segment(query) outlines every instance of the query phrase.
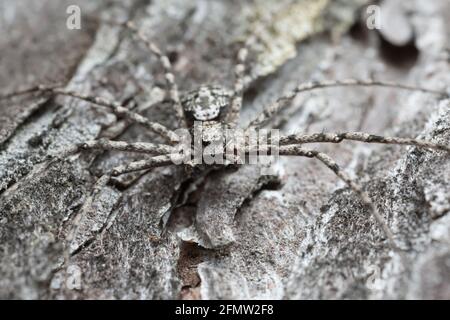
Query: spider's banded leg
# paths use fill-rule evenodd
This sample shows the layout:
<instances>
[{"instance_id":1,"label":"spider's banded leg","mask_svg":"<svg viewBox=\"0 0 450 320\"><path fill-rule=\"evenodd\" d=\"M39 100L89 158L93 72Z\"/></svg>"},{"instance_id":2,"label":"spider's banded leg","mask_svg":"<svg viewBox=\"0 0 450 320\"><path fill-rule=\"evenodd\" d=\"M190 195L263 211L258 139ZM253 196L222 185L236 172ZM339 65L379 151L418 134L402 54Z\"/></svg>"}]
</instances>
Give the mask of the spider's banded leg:
<instances>
[{"instance_id":1,"label":"spider's banded leg","mask_svg":"<svg viewBox=\"0 0 450 320\"><path fill-rule=\"evenodd\" d=\"M279 150L279 155L285 155L300 156L317 159L330 169L342 180L357 194L358 194L363 204L373 215L386 236L393 250L401 252L400 248L396 245L393 234L383 216L379 212L367 193L363 190L361 186L351 179L345 172L341 170L338 164L330 157L326 154L315 150L305 149L299 146L282 146Z\"/></svg>"},{"instance_id":2,"label":"spider's banded leg","mask_svg":"<svg viewBox=\"0 0 450 320\"><path fill-rule=\"evenodd\" d=\"M165 155L161 156L157 156L144 160L132 162L128 164L118 166L114 168L100 177L93 186L91 194L87 198L80 210L74 219L73 226L66 239L67 243L70 245L75 237L80 225L80 223L84 216L91 214L95 214L94 202L99 193L104 189L112 177L134 171L146 170L171 164L171 160L170 156ZM74 248L68 248L65 259L66 265Z\"/></svg>"},{"instance_id":3,"label":"spider's banded leg","mask_svg":"<svg viewBox=\"0 0 450 320\"><path fill-rule=\"evenodd\" d=\"M226 122L232 128L236 127L239 119L239 115L242 107L243 95L244 87L245 65L246 60L248 55L248 46L246 45L240 49L238 53L237 62L234 69L234 74L235 78L233 91L233 95L231 99L230 106L230 110L227 116Z\"/></svg>"},{"instance_id":4,"label":"spider's banded leg","mask_svg":"<svg viewBox=\"0 0 450 320\"><path fill-rule=\"evenodd\" d=\"M50 92L53 90L61 88L64 85L60 84L55 84L51 85L39 85L18 90L8 93L1 95L0 96L0 100L3 100L13 98L17 96L19 96L33 93L38 92Z\"/></svg>"},{"instance_id":5,"label":"spider's banded leg","mask_svg":"<svg viewBox=\"0 0 450 320\"><path fill-rule=\"evenodd\" d=\"M157 155L168 154L174 152L174 148L168 145L161 144L157 144L142 142L137 142L115 141L104 139L97 140L88 141L79 145L80 150L91 150L114 151L120 151L141 153L150 154L159 154Z\"/></svg>"},{"instance_id":6,"label":"spider's banded leg","mask_svg":"<svg viewBox=\"0 0 450 320\"><path fill-rule=\"evenodd\" d=\"M355 141L369 143L415 146L415 147L432 149L450 152L450 145L441 144L419 139L394 137L387 137L376 135L360 132L347 132L343 133L325 133L303 134L295 134L280 137L279 142L280 145L316 143L340 143L345 140Z\"/></svg>"},{"instance_id":7,"label":"spider's banded leg","mask_svg":"<svg viewBox=\"0 0 450 320\"><path fill-rule=\"evenodd\" d=\"M116 115L125 117L131 121L135 122L158 134L167 140L172 143L177 142L179 139L177 135L172 131L166 127L156 122L152 122L143 116L135 112L131 111L127 108L122 106L118 102L110 101L104 98L100 97L91 96L70 91L62 89L54 89L50 91L55 94L63 95L68 96L89 102L93 104L109 108Z\"/></svg>"},{"instance_id":8,"label":"spider's banded leg","mask_svg":"<svg viewBox=\"0 0 450 320\"><path fill-rule=\"evenodd\" d=\"M146 36L145 33L136 26L133 21L122 22L118 22L105 19L101 19L102 22L108 23L114 25L119 25L126 28L131 31L134 37L145 45L149 52L157 57L164 70L164 74L167 87L167 91L170 99L173 104L177 120L179 125L183 127L187 127L183 109L181 104L179 91L177 85L175 81L175 77L172 70L172 65L169 58L161 51L159 47Z\"/></svg>"},{"instance_id":9,"label":"spider's banded leg","mask_svg":"<svg viewBox=\"0 0 450 320\"><path fill-rule=\"evenodd\" d=\"M57 95L67 96L89 102L93 105L97 105L109 108L116 115L125 117L132 121L137 123L160 135L164 138L173 143L178 141L178 137L175 133L164 126L158 123L150 121L145 117L122 106L117 102L108 100L101 97L92 96L52 86L37 86L35 87L15 92L0 96L0 100L12 97L35 92L49 93Z\"/></svg>"},{"instance_id":10,"label":"spider's banded leg","mask_svg":"<svg viewBox=\"0 0 450 320\"><path fill-rule=\"evenodd\" d=\"M131 162L130 163L117 166L108 172L104 174L98 179L93 188L90 196L87 200L85 204L91 205L94 197L106 186L111 178L117 176L127 173L135 171L146 170L158 167L165 166L172 164L170 155L158 155L160 156L155 156L148 159ZM83 208L86 206L84 204Z\"/></svg>"},{"instance_id":11,"label":"spider's banded leg","mask_svg":"<svg viewBox=\"0 0 450 320\"><path fill-rule=\"evenodd\" d=\"M111 176L118 176L122 174L138 171L151 169L152 168L165 166L172 165L173 163L170 155L158 155L160 156L155 156L151 158L132 162L131 163L118 166L111 170Z\"/></svg>"},{"instance_id":12,"label":"spider's banded leg","mask_svg":"<svg viewBox=\"0 0 450 320\"><path fill-rule=\"evenodd\" d=\"M131 162L127 164L121 165L114 168L108 172L102 175L96 182L93 187L92 191L90 195L87 199L80 211L82 213L86 212L86 210L92 209L92 205L95 198L100 192L108 183L113 176L119 176L119 175L135 171L146 170L157 167L166 166L172 164L170 156L166 155L161 155L159 156L155 156L148 159L137 161Z\"/></svg>"},{"instance_id":13,"label":"spider's banded leg","mask_svg":"<svg viewBox=\"0 0 450 320\"><path fill-rule=\"evenodd\" d=\"M99 137L109 139L113 139L119 136L126 131L133 122L127 118L123 118L116 122L112 125L106 128L101 132ZM154 103L145 105L137 105L131 108L127 107L130 111L140 114L153 107L157 104L161 102L165 102L164 100L160 100Z\"/></svg>"},{"instance_id":14,"label":"spider's banded leg","mask_svg":"<svg viewBox=\"0 0 450 320\"><path fill-rule=\"evenodd\" d=\"M70 259L72 255L78 248L73 246L73 242L78 234L79 230L83 217L87 216L91 214L95 214L94 200L101 191L107 184L111 177L109 174L105 174L97 180L93 187L90 195L89 195L81 208L75 216L70 227L65 240L66 242L66 247L64 251L64 260L62 268L66 279L68 278L68 267L70 264ZM67 286L67 281L64 281L64 290L68 289Z\"/></svg>"},{"instance_id":15,"label":"spider's banded leg","mask_svg":"<svg viewBox=\"0 0 450 320\"><path fill-rule=\"evenodd\" d=\"M148 50L158 58L164 70L166 83L168 92L174 108L179 125L186 127L187 126L185 121L184 112L181 104L179 92L178 88L175 81L175 77L172 70L172 65L168 57L160 50L156 44L149 40L145 34L137 27L135 25L132 21L125 22L123 25L130 30L137 39L143 43L144 43Z\"/></svg>"},{"instance_id":16,"label":"spider's banded leg","mask_svg":"<svg viewBox=\"0 0 450 320\"><path fill-rule=\"evenodd\" d=\"M234 78L233 95L231 99L230 106L230 110L228 114L226 119L226 123L232 128L236 127L238 123L243 100L243 95L246 84L251 81L245 81L246 69L246 63L249 52L250 47L261 38L265 38L262 36L267 25L270 25L271 17L267 17L267 21L264 23L260 23L246 40L244 44L238 52L236 64L234 68Z\"/></svg>"},{"instance_id":17,"label":"spider's banded leg","mask_svg":"<svg viewBox=\"0 0 450 320\"><path fill-rule=\"evenodd\" d=\"M288 102L292 101L299 93L325 88L338 87L382 87L395 88L404 90L415 91L439 95L440 96L447 96L447 92L406 85L392 82L388 82L373 80L366 80L346 79L348 80L334 81L312 82L301 84L295 89L283 96L279 98L273 103L263 109L263 112L250 122L248 126L259 127L263 125L271 118L286 108L287 108Z\"/></svg>"}]
</instances>

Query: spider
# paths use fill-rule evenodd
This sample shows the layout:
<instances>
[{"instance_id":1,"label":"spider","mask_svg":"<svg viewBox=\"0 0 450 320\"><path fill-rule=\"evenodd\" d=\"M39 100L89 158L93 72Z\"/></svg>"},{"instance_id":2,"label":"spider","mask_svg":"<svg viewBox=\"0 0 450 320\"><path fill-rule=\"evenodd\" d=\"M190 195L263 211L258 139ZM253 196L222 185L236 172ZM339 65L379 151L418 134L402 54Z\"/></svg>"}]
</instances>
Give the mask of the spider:
<instances>
[{"instance_id":1,"label":"spider","mask_svg":"<svg viewBox=\"0 0 450 320\"><path fill-rule=\"evenodd\" d=\"M157 57L165 72L166 91L174 111L178 127L192 132L195 123L200 123L204 129L201 138L202 145L208 145L215 136L223 134L224 129L236 129L243 102L243 96L245 87L246 61L249 54L249 46L257 37L256 33L247 40L238 52L234 72L234 84L232 90L219 86L205 85L180 97L170 59L131 21L119 24L130 31L137 40L143 43L150 52ZM89 102L92 107L107 107L115 114L136 123L161 136L166 141L165 145L146 142L132 142L98 139L84 142L67 148L57 159L82 151L89 150L136 152L149 155L146 159L122 164L103 174L93 186L91 195L87 198L81 210L93 210L92 205L93 200L103 187L107 185L111 178L135 171L143 171L158 167L174 165L172 155L177 152L176 146L180 141L180 136L174 131L159 123L154 122L114 101L67 90L58 85L40 85L33 87L5 94L0 99L7 99L17 96L32 93L46 93L71 97ZM450 146L413 138L388 137L361 132L352 132L330 133L322 133L282 135L278 137L276 149L280 156L296 156L316 159L332 171L358 195L362 204L375 218L386 237L392 249L398 252L402 251L397 245L393 234L382 215L378 211L367 192L345 172L340 167L330 156L320 151L304 147L307 143L340 143L346 140L358 141L364 143L403 145L450 152ZM251 129L258 130L265 125L275 116L288 107L290 102L300 93L330 87L359 87L368 86L388 87L413 91L418 91L443 97L448 97L447 93L435 90L383 81L346 79L341 81L330 81L303 83L292 91L280 97L273 103L263 108L263 112L253 119L244 129L247 133ZM212 166L190 162L189 166L203 172ZM258 146L260 151L273 147L273 141L269 141L267 145ZM246 149L238 151L248 154L250 150Z\"/></svg>"}]
</instances>

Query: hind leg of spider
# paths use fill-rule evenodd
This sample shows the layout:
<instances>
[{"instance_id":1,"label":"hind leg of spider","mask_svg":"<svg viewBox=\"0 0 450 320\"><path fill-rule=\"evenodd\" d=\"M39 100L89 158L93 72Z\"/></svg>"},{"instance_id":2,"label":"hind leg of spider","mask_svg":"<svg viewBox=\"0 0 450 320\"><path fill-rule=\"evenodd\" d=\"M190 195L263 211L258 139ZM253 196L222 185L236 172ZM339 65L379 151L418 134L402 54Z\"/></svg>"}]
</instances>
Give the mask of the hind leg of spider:
<instances>
[{"instance_id":1,"label":"hind leg of spider","mask_svg":"<svg viewBox=\"0 0 450 320\"><path fill-rule=\"evenodd\" d=\"M94 186L91 194L86 201L83 207L82 211L86 209L92 207L92 203L96 195L107 185L111 178L119 176L123 174L137 171L146 170L158 167L167 166L172 164L171 156L166 154L156 156L146 159L132 162L118 166L117 166L101 176L97 181Z\"/></svg>"},{"instance_id":2,"label":"hind leg of spider","mask_svg":"<svg viewBox=\"0 0 450 320\"><path fill-rule=\"evenodd\" d=\"M87 214L95 214L95 209L93 205L98 194L104 189L111 179L112 177L116 177L126 173L148 170L153 168L167 166L173 164L170 155L159 155L146 159L132 162L118 166L105 173L97 180L92 189L91 194L87 198L76 217L73 226L74 226L67 239L69 244L73 239L74 234L76 234L79 222Z\"/></svg>"},{"instance_id":3,"label":"hind leg of spider","mask_svg":"<svg viewBox=\"0 0 450 320\"><path fill-rule=\"evenodd\" d=\"M155 156L148 159L137 161L122 165L116 167L104 174L97 180L92 189L91 193L87 198L83 205L74 218L70 229L66 238L66 242L67 244L64 255L64 262L63 269L67 270L71 255L75 252L77 248L85 243L79 243L75 246L72 244L76 237L81 224L83 220L86 216L91 216L96 214L96 209L94 204L97 197L106 186L112 177L135 171L143 171L158 167L167 166L172 164L170 155L159 155L159 156Z\"/></svg>"},{"instance_id":4,"label":"hind leg of spider","mask_svg":"<svg viewBox=\"0 0 450 320\"><path fill-rule=\"evenodd\" d=\"M178 141L178 136L166 127L158 123L150 121L145 117L122 106L120 103L103 98L84 94L64 89L59 87L39 85L37 86L17 91L0 96L0 100L12 98L13 97L31 93L48 93L58 95L67 96L89 102L91 106L99 106L108 108L116 115L125 117L131 121L137 123L158 134L173 144Z\"/></svg>"},{"instance_id":5,"label":"hind leg of spider","mask_svg":"<svg viewBox=\"0 0 450 320\"><path fill-rule=\"evenodd\" d=\"M411 91L415 91L443 96L448 96L448 93L441 91L391 82L387 82L374 80L364 80L348 79L346 80L303 83L291 91L279 98L273 103L263 108L263 111L248 124L248 127L260 127L265 125L272 118L288 107L290 102L300 93L320 89L336 87L378 87L393 88Z\"/></svg>"},{"instance_id":6,"label":"hind leg of spider","mask_svg":"<svg viewBox=\"0 0 450 320\"><path fill-rule=\"evenodd\" d=\"M378 211L367 192L357 183L348 176L331 157L324 153L314 150L306 149L297 145L292 145L290 146L286 146L280 147L279 152L280 155L302 156L303 157L314 158L318 160L331 170L343 181L348 185L348 187L358 195L362 202L365 208L367 208L374 217L387 238L392 249L402 255L402 259L404 259L403 252L397 245L395 241L394 236L383 216Z\"/></svg>"}]
</instances>

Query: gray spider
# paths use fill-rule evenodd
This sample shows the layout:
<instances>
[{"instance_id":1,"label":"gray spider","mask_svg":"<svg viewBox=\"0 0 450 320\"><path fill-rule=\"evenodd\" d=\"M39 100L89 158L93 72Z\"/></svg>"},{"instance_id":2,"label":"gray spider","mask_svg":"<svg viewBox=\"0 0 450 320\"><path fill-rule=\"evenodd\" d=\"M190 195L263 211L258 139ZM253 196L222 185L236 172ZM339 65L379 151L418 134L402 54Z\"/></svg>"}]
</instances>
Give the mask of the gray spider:
<instances>
[{"instance_id":1,"label":"gray spider","mask_svg":"<svg viewBox=\"0 0 450 320\"><path fill-rule=\"evenodd\" d=\"M248 46L253 39L249 39L237 54L237 62L234 69L235 82L232 90L216 86L202 86L180 98L169 58L131 22L120 23L130 30L137 40L143 42L151 53L157 56L164 70L168 96L172 104L179 127L188 130L192 130L194 122L200 122L204 129L201 139L202 144L207 145L226 129L236 129L241 108L244 88L245 62L249 53ZM176 132L159 123L154 122L114 101L67 90L57 86L40 85L35 87L13 92L0 97L4 99L20 95L37 92L68 96L90 102L92 106L101 106L109 108L113 113L139 124L163 137L168 144L156 144L148 142L130 142L101 139L84 142L70 147L60 158L84 150L114 150L150 154L149 158L120 165L103 174L94 185L92 193L87 199L81 210L92 210L92 202L96 194L110 181L111 177L135 171L142 171L157 167L173 165L172 155L176 153L176 146L180 139ZM283 135L278 138L277 153L281 156L285 155L315 158L329 168L359 196L363 205L373 214L386 236L392 249L400 251L388 226L383 217L377 210L370 198L363 188L349 177L329 155L319 151L302 147L306 143L340 143L346 139L366 143L375 143L416 146L416 147L450 152L450 146L412 138L387 137L360 132L345 132L343 133L326 133ZM394 83L369 80L351 80L302 83L294 90L279 98L272 104L264 108L262 113L249 123L243 130L259 129L288 105L299 93L328 87L359 86L372 86L389 87L407 90L419 91L440 96L449 96L444 92ZM260 151L273 146L274 140L267 145L258 146ZM199 167L203 170L209 166L190 164L190 166ZM251 151L248 148L244 150L234 150L247 154Z\"/></svg>"}]
</instances>

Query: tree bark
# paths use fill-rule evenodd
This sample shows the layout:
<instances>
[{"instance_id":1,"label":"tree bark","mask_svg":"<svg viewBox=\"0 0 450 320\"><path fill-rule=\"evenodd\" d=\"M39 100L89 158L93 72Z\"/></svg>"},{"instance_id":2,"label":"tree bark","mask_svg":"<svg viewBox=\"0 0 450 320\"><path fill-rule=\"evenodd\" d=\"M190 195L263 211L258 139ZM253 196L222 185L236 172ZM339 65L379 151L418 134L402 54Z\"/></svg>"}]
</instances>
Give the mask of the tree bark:
<instances>
[{"instance_id":1,"label":"tree bark","mask_svg":"<svg viewBox=\"0 0 450 320\"><path fill-rule=\"evenodd\" d=\"M94 200L94 212L80 217L79 212L100 172L143 156L116 152L79 154L62 161L44 161L69 145L102 136L119 119L74 99L37 94L0 102L0 297L26 299L112 299L297 299L450 298L450 163L448 154L410 147L368 145L354 142L316 146L332 155L368 192L406 252L408 266L390 248L374 218L359 204L358 198L325 167L313 160L288 157L279 160L277 179L264 177L250 166L237 171L225 170L213 173L178 207L190 183L182 167L158 168L140 176L130 174L113 180ZM286 91L305 81L349 78L390 80L446 91L450 84L449 42L450 33L448 0L410 1L396 12L405 13L403 27L412 29L414 37L407 45L393 45L384 39L401 39L407 32L389 37L395 30L369 31L364 22L357 23L365 1L257 1L253 2L160 0L151 1L0 1L0 25L0 91L4 93L36 84L62 82L69 89L120 101L129 106L156 103L142 114L174 129L175 119L169 104L160 100L165 78L157 59L120 27L96 21L95 17L124 21L131 19L172 58L177 82L183 93L205 83L216 83L231 88L236 50L257 22L254 17L268 11L281 12L274 18L278 27L269 32L267 42L252 49L249 65L250 75L241 118L241 125ZM392 89L333 88L300 95L292 104L293 113L281 118L282 132L363 131L381 135L412 137L450 144L450 99ZM158 142L162 139L138 126L125 124L128 130L114 138L118 140ZM66 29L66 7L79 4L82 14L82 30ZM80 219L73 239L68 241L74 219ZM69 246L71 256L66 266L63 259Z\"/></svg>"}]
</instances>

